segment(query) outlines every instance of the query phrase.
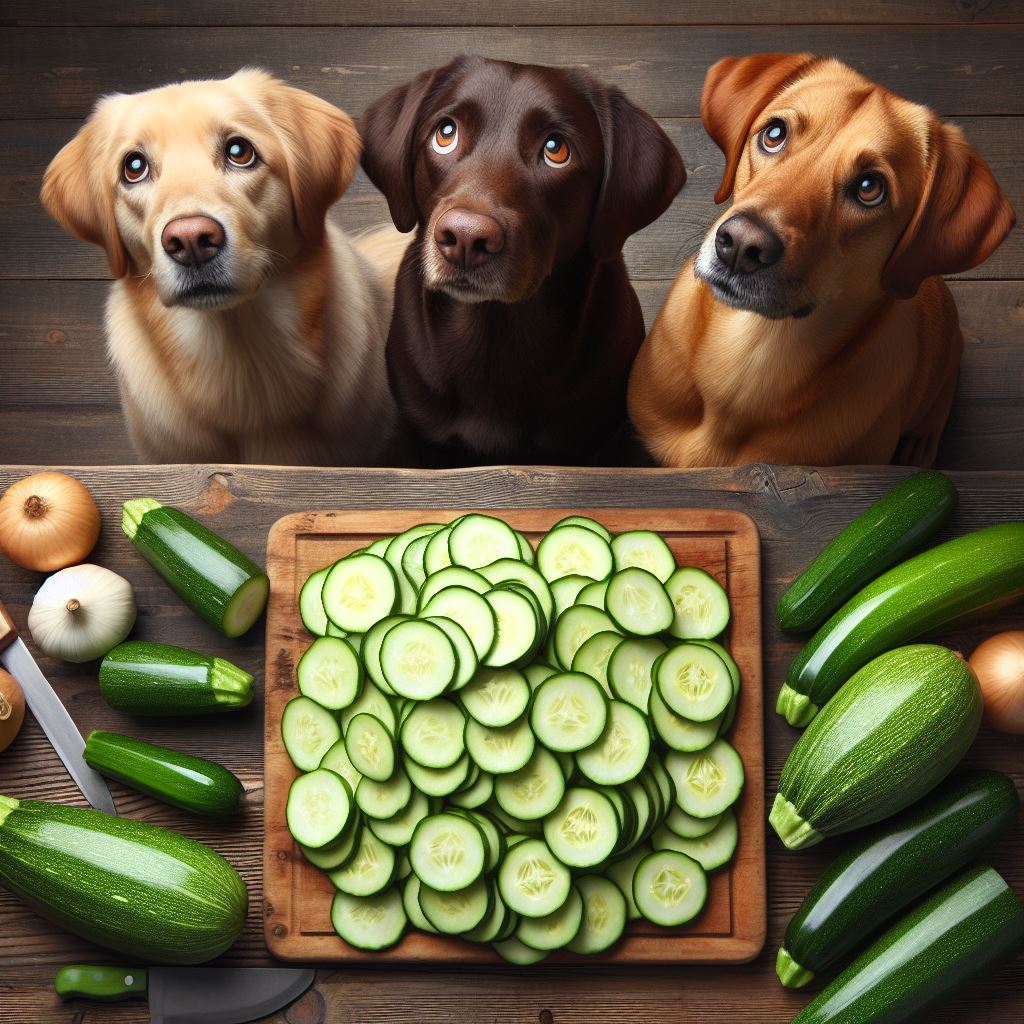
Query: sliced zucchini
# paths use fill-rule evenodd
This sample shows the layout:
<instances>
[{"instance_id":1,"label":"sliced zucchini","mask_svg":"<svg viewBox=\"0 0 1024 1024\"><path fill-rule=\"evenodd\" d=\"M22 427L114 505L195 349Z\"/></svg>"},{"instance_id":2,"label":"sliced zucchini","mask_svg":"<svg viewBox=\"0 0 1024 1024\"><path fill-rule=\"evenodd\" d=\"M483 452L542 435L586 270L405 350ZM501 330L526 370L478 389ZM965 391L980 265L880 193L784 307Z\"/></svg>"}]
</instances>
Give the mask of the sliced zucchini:
<instances>
[{"instance_id":1,"label":"sliced zucchini","mask_svg":"<svg viewBox=\"0 0 1024 1024\"><path fill-rule=\"evenodd\" d=\"M542 746L537 746L528 762L518 771L498 776L494 783L494 797L500 807L510 815L521 820L538 820L551 813L559 804L565 792L565 779L557 758Z\"/></svg>"},{"instance_id":2,"label":"sliced zucchini","mask_svg":"<svg viewBox=\"0 0 1024 1024\"><path fill-rule=\"evenodd\" d=\"M737 821L734 812L730 809L724 812L715 827L709 833L697 838L681 838L664 825L652 837L653 845L656 850L668 849L683 853L700 863L705 871L711 871L724 865L732 858L737 844L738 836Z\"/></svg>"},{"instance_id":3,"label":"sliced zucchini","mask_svg":"<svg viewBox=\"0 0 1024 1024\"><path fill-rule=\"evenodd\" d=\"M675 608L674 620L668 630L671 635L680 639L714 639L727 627L730 616L730 609L727 595L723 587L709 574L703 570L691 567L683 567L675 571L666 582L665 586Z\"/></svg>"},{"instance_id":4,"label":"sliced zucchini","mask_svg":"<svg viewBox=\"0 0 1024 1024\"><path fill-rule=\"evenodd\" d=\"M392 614L398 603L398 586L394 570L384 559L376 555L361 553L343 558L331 567L323 585L322 598L325 611L329 620L348 632L363 633L381 619Z\"/></svg>"},{"instance_id":5,"label":"sliced zucchini","mask_svg":"<svg viewBox=\"0 0 1024 1024\"><path fill-rule=\"evenodd\" d=\"M371 714L380 721L393 735L396 730L397 722L393 706L386 696L372 682L366 681L359 695L355 701L341 712L339 716L342 732L346 732L352 719L363 713Z\"/></svg>"},{"instance_id":6,"label":"sliced zucchini","mask_svg":"<svg viewBox=\"0 0 1024 1024\"><path fill-rule=\"evenodd\" d=\"M676 788L676 801L681 809L693 817L706 818L721 814L739 798L744 782L744 771L742 762L735 750L725 740L719 739L704 750L694 753L669 752L664 761L665 767L671 776Z\"/></svg>"},{"instance_id":7,"label":"sliced zucchini","mask_svg":"<svg viewBox=\"0 0 1024 1024\"><path fill-rule=\"evenodd\" d=\"M484 872L486 852L483 834L475 823L462 815L451 813L441 813L425 818L418 824L409 846L409 857L413 870L425 886L440 892L455 892L466 888L476 882Z\"/></svg>"},{"instance_id":8,"label":"sliced zucchini","mask_svg":"<svg viewBox=\"0 0 1024 1024\"><path fill-rule=\"evenodd\" d=\"M697 839L708 834L719 824L724 815L718 815L708 818L696 818L688 814L676 805L671 808L664 822L665 826L677 836L686 839Z\"/></svg>"},{"instance_id":9,"label":"sliced zucchini","mask_svg":"<svg viewBox=\"0 0 1024 1024\"><path fill-rule=\"evenodd\" d=\"M684 924L693 919L702 910L707 898L707 884L705 872L699 863L684 854L667 850L652 853L645 857L636 868L633 883L633 896L635 904L643 917L655 924L668 927Z\"/></svg>"},{"instance_id":10,"label":"sliced zucchini","mask_svg":"<svg viewBox=\"0 0 1024 1024\"><path fill-rule=\"evenodd\" d=\"M380 651L381 670L390 687L399 695L417 700L427 700L438 696L455 682L458 670L458 661L455 649L446 632L435 624L420 620L406 620L391 628L384 638Z\"/></svg>"},{"instance_id":11,"label":"sliced zucchini","mask_svg":"<svg viewBox=\"0 0 1024 1024\"><path fill-rule=\"evenodd\" d=\"M306 629L311 633L317 636L327 636L328 620L322 604L322 590L324 581L330 569L328 566L310 575L300 590L299 599L299 606L300 616Z\"/></svg>"},{"instance_id":12,"label":"sliced zucchini","mask_svg":"<svg viewBox=\"0 0 1024 1024\"><path fill-rule=\"evenodd\" d=\"M590 955L604 952L617 942L624 933L628 919L628 902L616 883L603 876L589 874L575 879L575 886L581 895L584 907L581 926L576 936L566 947L573 952Z\"/></svg>"},{"instance_id":13,"label":"sliced zucchini","mask_svg":"<svg viewBox=\"0 0 1024 1024\"><path fill-rule=\"evenodd\" d=\"M526 715L512 723L500 728L487 727L474 720L468 721L466 729L466 743L468 754L483 771L498 775L514 772L522 768L532 757L536 741Z\"/></svg>"},{"instance_id":14,"label":"sliced zucchini","mask_svg":"<svg viewBox=\"0 0 1024 1024\"><path fill-rule=\"evenodd\" d=\"M616 786L621 785L638 776L647 761L650 750L650 732L646 718L633 706L620 701L609 701L607 708L607 723L598 741L575 754L577 767L591 781L604 786Z\"/></svg>"},{"instance_id":15,"label":"sliced zucchini","mask_svg":"<svg viewBox=\"0 0 1024 1024\"><path fill-rule=\"evenodd\" d=\"M603 580L591 582L580 591L575 600L575 604L591 607L604 611L606 598L610 577Z\"/></svg>"},{"instance_id":16,"label":"sliced zucchini","mask_svg":"<svg viewBox=\"0 0 1024 1024\"><path fill-rule=\"evenodd\" d=\"M394 879L396 864L394 849L378 839L370 829L364 828L361 833L359 848L351 860L341 868L328 872L328 877L337 889L351 896L372 896L385 890Z\"/></svg>"},{"instance_id":17,"label":"sliced zucchini","mask_svg":"<svg viewBox=\"0 0 1024 1024\"><path fill-rule=\"evenodd\" d=\"M697 723L678 715L665 704L657 687L653 687L650 693L650 719L657 737L669 748L682 752L693 752L705 749L719 736L724 714L707 722Z\"/></svg>"},{"instance_id":18,"label":"sliced zucchini","mask_svg":"<svg viewBox=\"0 0 1024 1024\"><path fill-rule=\"evenodd\" d=\"M571 671L588 675L599 683L609 697L613 695L607 677L609 661L614 649L624 640L619 632L603 631L592 636L583 643L573 657Z\"/></svg>"},{"instance_id":19,"label":"sliced zucchini","mask_svg":"<svg viewBox=\"0 0 1024 1024\"><path fill-rule=\"evenodd\" d=\"M360 780L355 791L355 801L360 810L367 815L382 819L389 819L401 814L412 800L413 788L408 776L401 766L397 766L390 778L381 782L365 776Z\"/></svg>"},{"instance_id":20,"label":"sliced zucchini","mask_svg":"<svg viewBox=\"0 0 1024 1024\"><path fill-rule=\"evenodd\" d=\"M490 882L482 877L459 891L439 891L421 882L418 896L420 907L424 915L440 934L460 935L475 929L486 919L493 905L493 890Z\"/></svg>"},{"instance_id":21,"label":"sliced zucchini","mask_svg":"<svg viewBox=\"0 0 1024 1024\"><path fill-rule=\"evenodd\" d=\"M601 524L595 520L589 517L574 515L570 515L555 523L552 530L568 526L579 526L588 529L602 537L605 541L610 543L612 539L612 534Z\"/></svg>"},{"instance_id":22,"label":"sliced zucchini","mask_svg":"<svg viewBox=\"0 0 1024 1024\"><path fill-rule=\"evenodd\" d=\"M650 638L621 638L619 642L610 655L607 667L607 678L613 696L632 705L645 714L649 713L650 696L652 685L652 666L667 649L661 640Z\"/></svg>"},{"instance_id":23,"label":"sliced zucchini","mask_svg":"<svg viewBox=\"0 0 1024 1024\"><path fill-rule=\"evenodd\" d=\"M358 695L362 684L362 667L359 659L349 643L343 639L323 636L316 639L299 660L296 671L299 691L304 696L308 697L329 710L338 711L350 706Z\"/></svg>"},{"instance_id":24,"label":"sliced zucchini","mask_svg":"<svg viewBox=\"0 0 1024 1024\"><path fill-rule=\"evenodd\" d=\"M449 802L453 805L460 808L470 810L476 809L484 805L493 796L495 781L495 777L491 774L477 768L477 778L468 786L464 784L451 794Z\"/></svg>"},{"instance_id":25,"label":"sliced zucchini","mask_svg":"<svg viewBox=\"0 0 1024 1024\"><path fill-rule=\"evenodd\" d=\"M326 769L317 769L307 774L301 775L294 780L289 790L286 808L286 815L289 831L299 844L310 849L319 849L337 840L343 833L348 825L352 811L352 795L347 784L341 777Z\"/></svg>"},{"instance_id":26,"label":"sliced zucchini","mask_svg":"<svg viewBox=\"0 0 1024 1024\"><path fill-rule=\"evenodd\" d=\"M436 934L437 930L426 918L419 904L419 894L422 887L418 876L413 872L406 877L403 885L402 894L403 907L410 923L416 928L427 933Z\"/></svg>"},{"instance_id":27,"label":"sliced zucchini","mask_svg":"<svg viewBox=\"0 0 1024 1024\"><path fill-rule=\"evenodd\" d=\"M482 725L495 728L510 724L522 715L529 702L531 691L524 675L516 669L510 668L493 669L483 668L478 671L473 679L458 696L468 714Z\"/></svg>"},{"instance_id":28,"label":"sliced zucchini","mask_svg":"<svg viewBox=\"0 0 1024 1024\"><path fill-rule=\"evenodd\" d=\"M546 580L552 582L567 575L580 575L595 580L604 579L611 574L614 562L611 546L604 538L587 527L576 525L567 525L552 530L542 539L537 549L537 567Z\"/></svg>"},{"instance_id":29,"label":"sliced zucchini","mask_svg":"<svg viewBox=\"0 0 1024 1024\"><path fill-rule=\"evenodd\" d=\"M536 608L529 598L513 589L497 588L482 595L494 613L497 623L496 637L493 646L482 660L484 665L494 668L523 664L535 653L543 639L542 625Z\"/></svg>"},{"instance_id":30,"label":"sliced zucchini","mask_svg":"<svg viewBox=\"0 0 1024 1024\"><path fill-rule=\"evenodd\" d=\"M486 515L475 514L465 516L453 528L448 538L449 553L453 565L462 566L475 570L504 558L519 559L521 553L516 533L502 520Z\"/></svg>"},{"instance_id":31,"label":"sliced zucchini","mask_svg":"<svg viewBox=\"0 0 1024 1024\"><path fill-rule=\"evenodd\" d=\"M479 663L476 650L468 634L462 625L450 618L442 616L424 616L423 620L439 627L448 637L455 651L457 660L457 672L451 688L454 692L464 687L475 677Z\"/></svg>"},{"instance_id":32,"label":"sliced zucchini","mask_svg":"<svg viewBox=\"0 0 1024 1024\"><path fill-rule=\"evenodd\" d=\"M550 590L554 604L553 617L556 618L569 607L573 606L579 594L594 581L587 577L575 574L571 574L555 580L550 583Z\"/></svg>"},{"instance_id":33,"label":"sliced zucchini","mask_svg":"<svg viewBox=\"0 0 1024 1024\"><path fill-rule=\"evenodd\" d=\"M427 796L439 798L447 796L457 791L467 779L471 763L468 753L464 753L453 765L447 768L432 768L421 766L410 758L405 761L404 765L414 786L424 792Z\"/></svg>"},{"instance_id":34,"label":"sliced zucchini","mask_svg":"<svg viewBox=\"0 0 1024 1024\"><path fill-rule=\"evenodd\" d=\"M660 695L669 709L693 722L707 722L719 717L726 710L733 696L732 677L725 663L717 653L703 645L683 643L672 648L659 659L655 673L655 681Z\"/></svg>"},{"instance_id":35,"label":"sliced zucchini","mask_svg":"<svg viewBox=\"0 0 1024 1024\"><path fill-rule=\"evenodd\" d=\"M570 891L571 879L569 869L554 856L544 841L536 838L527 838L509 849L505 855L498 872L499 893L508 907L524 917L540 918L552 913L563 905Z\"/></svg>"},{"instance_id":36,"label":"sliced zucchini","mask_svg":"<svg viewBox=\"0 0 1024 1024\"><path fill-rule=\"evenodd\" d=\"M426 607L430 600L443 590L453 587L461 587L482 595L494 585L480 573L461 566L449 566L426 578L419 589L417 605L420 610Z\"/></svg>"},{"instance_id":37,"label":"sliced zucchini","mask_svg":"<svg viewBox=\"0 0 1024 1024\"><path fill-rule=\"evenodd\" d=\"M341 738L341 730L337 720L329 711L307 697L300 696L292 699L287 703L282 714L281 733L284 746L295 767L304 772L310 772L318 768L324 755Z\"/></svg>"},{"instance_id":38,"label":"sliced zucchini","mask_svg":"<svg viewBox=\"0 0 1024 1024\"><path fill-rule=\"evenodd\" d=\"M420 789L413 788L408 802L404 809L392 817L387 818L367 817L366 824L378 839L390 846L398 847L407 845L411 840L417 825L431 813L430 800Z\"/></svg>"},{"instance_id":39,"label":"sliced zucchini","mask_svg":"<svg viewBox=\"0 0 1024 1024\"><path fill-rule=\"evenodd\" d=\"M336 893L332 904L331 915L332 924L339 936L347 943L357 948L367 950L383 950L395 945L402 937L408 922L401 895L395 887L389 887L384 891L371 896L359 897L340 891Z\"/></svg>"},{"instance_id":40,"label":"sliced zucchini","mask_svg":"<svg viewBox=\"0 0 1024 1024\"><path fill-rule=\"evenodd\" d=\"M633 899L633 881L636 869L640 862L649 854L653 852L651 847L644 843L637 846L625 857L610 864L606 871L606 877L613 881L620 890L624 898L627 910L627 917L630 921L639 919L641 915ZM582 880L576 879L578 885Z\"/></svg>"},{"instance_id":41,"label":"sliced zucchini","mask_svg":"<svg viewBox=\"0 0 1024 1024\"><path fill-rule=\"evenodd\" d=\"M507 962L520 966L527 966L541 962L549 955L547 951L535 950L525 945L513 935L502 940L492 943L492 948Z\"/></svg>"},{"instance_id":42,"label":"sliced zucchini","mask_svg":"<svg viewBox=\"0 0 1024 1024\"><path fill-rule=\"evenodd\" d=\"M544 818L543 827L544 838L551 852L564 864L572 868L590 868L601 864L610 856L620 837L619 817L609 797L594 789L578 787L568 789L556 809Z\"/></svg>"},{"instance_id":43,"label":"sliced zucchini","mask_svg":"<svg viewBox=\"0 0 1024 1024\"><path fill-rule=\"evenodd\" d=\"M542 917L522 917L515 933L517 939L525 945L536 950L548 951L568 946L579 932L583 921L584 903L580 894L574 886L561 907Z\"/></svg>"},{"instance_id":44,"label":"sliced zucchini","mask_svg":"<svg viewBox=\"0 0 1024 1024\"><path fill-rule=\"evenodd\" d=\"M439 769L448 768L461 758L466 749L464 739L466 719L461 709L450 701L440 698L415 703L402 722L399 732L399 737L404 754L423 767Z\"/></svg>"},{"instance_id":45,"label":"sliced zucchini","mask_svg":"<svg viewBox=\"0 0 1024 1024\"><path fill-rule=\"evenodd\" d=\"M554 615L554 601L549 585L542 575L532 566L521 560L508 558L498 560L480 569L480 574L488 579L494 587L504 583L516 582L529 589L539 603L543 619L547 622L551 621Z\"/></svg>"},{"instance_id":46,"label":"sliced zucchini","mask_svg":"<svg viewBox=\"0 0 1024 1024\"><path fill-rule=\"evenodd\" d=\"M601 632L620 632L611 619L603 610L581 605L574 605L562 613L556 621L553 633L553 648L558 664L568 671L576 654L586 641Z\"/></svg>"},{"instance_id":47,"label":"sliced zucchini","mask_svg":"<svg viewBox=\"0 0 1024 1024\"><path fill-rule=\"evenodd\" d=\"M634 566L617 571L609 580L605 597L605 608L609 615L622 632L637 636L647 637L662 633L669 629L674 619L674 606L662 582L657 576L643 568Z\"/></svg>"},{"instance_id":48,"label":"sliced zucchini","mask_svg":"<svg viewBox=\"0 0 1024 1024\"><path fill-rule=\"evenodd\" d=\"M560 673L546 679L535 692L530 713L530 724L536 737L550 750L568 752L581 750L596 742L603 732L608 719L608 700L599 684L589 676L577 673Z\"/></svg>"},{"instance_id":49,"label":"sliced zucchini","mask_svg":"<svg viewBox=\"0 0 1024 1024\"><path fill-rule=\"evenodd\" d=\"M662 537L654 531L627 531L616 536L611 542L615 568L619 572L629 568L636 567L652 573L663 585L677 569L674 555Z\"/></svg>"},{"instance_id":50,"label":"sliced zucchini","mask_svg":"<svg viewBox=\"0 0 1024 1024\"><path fill-rule=\"evenodd\" d=\"M448 587L436 593L421 609L421 616L443 616L456 622L464 629L472 642L478 660L484 658L493 647L497 636L498 623L496 614L490 604L481 594L466 586L458 585Z\"/></svg>"},{"instance_id":51,"label":"sliced zucchini","mask_svg":"<svg viewBox=\"0 0 1024 1024\"><path fill-rule=\"evenodd\" d=\"M396 751L394 737L382 721L371 714L365 712L357 715L349 722L345 735L346 752L354 768L363 775L380 782L388 780L394 772L396 764Z\"/></svg>"}]
</instances>

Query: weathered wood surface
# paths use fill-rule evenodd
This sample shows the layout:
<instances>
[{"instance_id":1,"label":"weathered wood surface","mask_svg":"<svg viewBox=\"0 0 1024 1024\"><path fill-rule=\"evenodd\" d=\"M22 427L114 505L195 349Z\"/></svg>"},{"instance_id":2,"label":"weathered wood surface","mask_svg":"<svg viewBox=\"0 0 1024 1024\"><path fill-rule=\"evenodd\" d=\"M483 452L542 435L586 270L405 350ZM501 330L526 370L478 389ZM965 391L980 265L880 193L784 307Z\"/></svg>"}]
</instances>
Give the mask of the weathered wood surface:
<instances>
[{"instance_id":1,"label":"weathered wood surface","mask_svg":"<svg viewBox=\"0 0 1024 1024\"><path fill-rule=\"evenodd\" d=\"M300 4L284 4L268 0L226 0L213 4L198 0L178 0L170 14L162 4L126 5L116 0L95 0L88 4L74 4L61 0L9 0L0 16L0 25L73 25L77 26L182 25L506 25L568 25L580 23L599 25L786 24L961 24L1020 23L1024 18L1017 0L864 0L856 5L834 0L735 0L725 6L716 0L642 0L628 3L617 0L570 0L556 4L545 0L516 0L498 5L471 5L462 0L439 0L427 5L418 0L314 0Z\"/></svg>"},{"instance_id":2,"label":"weathered wood surface","mask_svg":"<svg viewBox=\"0 0 1024 1024\"><path fill-rule=\"evenodd\" d=\"M73 470L96 494L103 516L103 537L93 559L125 575L134 584L141 613L135 635L211 650L252 670L262 691L262 626L242 641L226 641L188 612L134 551L119 530L119 504L125 498L148 494L193 512L261 560L269 527L283 514L309 508L583 506L723 507L743 511L755 518L762 536L765 695L769 704L799 643L775 630L771 615L778 593L836 531L900 477L902 471L885 468L822 470L755 465L732 471L559 471L521 468L444 472L312 471L235 467L112 467ZM837 844L793 855L768 839L769 935L766 953L743 967L545 971L475 970L471 972L349 969L321 972L316 990L277 1022L451 1021L593 1022L691 1021L772 1024L789 1020L806 997L781 992L771 961L787 920ZM43 659L43 666L83 731L102 726L220 759L243 778L249 795L242 819L223 825L200 822L111 785L122 812L182 829L218 848L240 869L250 885L252 904L245 936L225 961L244 964L268 964L262 940L261 900L262 692L251 708L215 721L144 726L106 708L96 688L95 664L75 667ZM112 958L42 921L6 893L0 893L0 1021L8 1022L142 1022L149 1018L140 1004L114 1008L56 1004L51 988L53 972L62 964ZM36 724L30 720L13 746L0 757L0 793L82 802ZM1019 960L929 1016L930 1024L977 1024L1018 1020L1024 992L1024 960ZM1024 473L955 473L962 499L951 529L958 532L1022 516ZM1024 787L1020 741L983 730L967 761L1008 771ZM0 560L0 593L22 625L40 577ZM794 734L770 709L766 713L767 792L772 793ZM1024 830L1020 827L993 851L992 862L1024 894ZM942 637L965 652L991 631L1024 626L1024 613L1018 605L980 627ZM0 490L26 470L0 469Z\"/></svg>"}]
</instances>

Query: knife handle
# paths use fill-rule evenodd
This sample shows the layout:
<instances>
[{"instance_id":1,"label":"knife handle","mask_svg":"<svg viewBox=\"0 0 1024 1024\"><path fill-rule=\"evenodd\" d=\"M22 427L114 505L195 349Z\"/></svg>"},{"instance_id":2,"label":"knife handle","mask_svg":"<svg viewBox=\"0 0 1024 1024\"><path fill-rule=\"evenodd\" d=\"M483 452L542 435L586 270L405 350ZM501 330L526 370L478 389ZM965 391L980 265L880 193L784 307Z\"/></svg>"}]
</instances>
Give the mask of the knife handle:
<instances>
[{"instance_id":1,"label":"knife handle","mask_svg":"<svg viewBox=\"0 0 1024 1024\"><path fill-rule=\"evenodd\" d=\"M9 614L0 600L0 652L10 646L18 636L18 630Z\"/></svg>"},{"instance_id":2,"label":"knife handle","mask_svg":"<svg viewBox=\"0 0 1024 1024\"><path fill-rule=\"evenodd\" d=\"M137 996L145 997L147 990L147 969L142 967L72 965L61 968L55 976L54 987L61 999L81 998L104 1001L117 1001Z\"/></svg>"}]
</instances>

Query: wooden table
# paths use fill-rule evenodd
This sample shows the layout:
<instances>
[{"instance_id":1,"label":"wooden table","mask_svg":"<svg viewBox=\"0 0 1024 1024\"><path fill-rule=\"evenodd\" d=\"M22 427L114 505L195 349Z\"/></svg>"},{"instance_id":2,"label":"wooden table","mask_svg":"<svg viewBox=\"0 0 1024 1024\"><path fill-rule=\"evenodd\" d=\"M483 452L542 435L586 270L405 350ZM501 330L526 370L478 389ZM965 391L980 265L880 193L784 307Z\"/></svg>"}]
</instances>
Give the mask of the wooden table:
<instances>
[{"instance_id":1,"label":"wooden table","mask_svg":"<svg viewBox=\"0 0 1024 1024\"><path fill-rule=\"evenodd\" d=\"M120 531L120 502L145 494L191 511L262 561L268 527L285 513L312 508L377 507L626 506L711 506L745 510L759 523L763 545L766 694L772 698L798 645L774 628L771 612L780 589L840 527L902 475L893 468L808 469L754 465L731 471L598 471L503 468L446 472L293 470L246 467L112 467L72 470L91 488L103 512L103 534L93 559L125 575L135 586L140 612L134 636L208 649L251 669L262 687L262 626L240 641L225 641L188 611L130 546ZM791 854L769 840L769 933L767 951L749 966L720 968L434 970L350 968L321 971L315 989L274 1021L298 1024L385 1021L537 1022L543 1024L604 1021L647 1022L687 1021L768 1024L788 1021L807 997L785 993L774 980L774 953L787 920L836 846L826 844L807 853ZM244 874L252 903L246 933L224 962L249 965L268 964L261 928L262 696L247 711L213 720L144 728L106 707L97 690L95 665L70 666L43 659L41 663L83 731L99 727L121 730L221 760L242 777L249 795L242 820L228 825L204 824L111 784L120 812L181 829L217 848ZM51 989L53 973L63 963L117 960L45 923L5 891L0 896L0 1022L139 1022L149 1020L143 1004L60 1006ZM35 722L29 720L13 746L0 757L0 793L81 803L79 795ZM1024 958L930 1015L931 1024L1019 1022L1024 994ZM1021 516L1024 505L1024 472L954 474L963 497L952 527L957 532ZM967 760L1008 772L1024 787L1021 741L983 731ZM39 578L0 558L0 592L22 626ZM794 733L770 710L766 712L768 790L772 793ZM1024 894L1024 828L1020 828L991 855L993 864ZM963 650L971 650L983 633L1024 624L1019 606L980 629L947 638ZM30 469L0 468L0 491Z\"/></svg>"}]
</instances>

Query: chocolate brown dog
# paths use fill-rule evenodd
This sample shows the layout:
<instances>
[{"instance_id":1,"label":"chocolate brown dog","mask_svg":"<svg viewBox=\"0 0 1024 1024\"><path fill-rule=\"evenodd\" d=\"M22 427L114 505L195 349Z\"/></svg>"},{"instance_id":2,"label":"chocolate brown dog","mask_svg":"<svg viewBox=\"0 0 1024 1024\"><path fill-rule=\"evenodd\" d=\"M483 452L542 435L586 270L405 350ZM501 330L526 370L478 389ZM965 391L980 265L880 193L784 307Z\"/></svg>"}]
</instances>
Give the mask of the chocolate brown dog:
<instances>
[{"instance_id":1,"label":"chocolate brown dog","mask_svg":"<svg viewBox=\"0 0 1024 1024\"><path fill-rule=\"evenodd\" d=\"M953 398L963 344L955 304L940 275L961 272L985 260L1014 224L1014 213L986 165L955 127L941 122L930 110L895 95L835 60L806 55L765 54L721 60L708 71L701 107L704 126L726 155L726 170L715 201L734 200L678 277L634 366L629 393L630 415L649 450L663 464L674 466L731 465L759 461L820 465L900 462L921 466L932 464Z\"/></svg>"},{"instance_id":2,"label":"chocolate brown dog","mask_svg":"<svg viewBox=\"0 0 1024 1024\"><path fill-rule=\"evenodd\" d=\"M395 308L387 346L388 376L401 409L424 443L423 461L437 465L482 462L573 462L589 460L624 420L627 376L645 331L640 306L627 276L620 251L627 237L653 221L667 208L686 180L683 163L675 147L653 119L612 88L579 71L464 57L423 73L374 102L361 119L364 170L386 196L395 225L402 231L418 230L398 273Z\"/></svg>"}]
</instances>

